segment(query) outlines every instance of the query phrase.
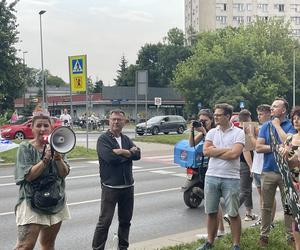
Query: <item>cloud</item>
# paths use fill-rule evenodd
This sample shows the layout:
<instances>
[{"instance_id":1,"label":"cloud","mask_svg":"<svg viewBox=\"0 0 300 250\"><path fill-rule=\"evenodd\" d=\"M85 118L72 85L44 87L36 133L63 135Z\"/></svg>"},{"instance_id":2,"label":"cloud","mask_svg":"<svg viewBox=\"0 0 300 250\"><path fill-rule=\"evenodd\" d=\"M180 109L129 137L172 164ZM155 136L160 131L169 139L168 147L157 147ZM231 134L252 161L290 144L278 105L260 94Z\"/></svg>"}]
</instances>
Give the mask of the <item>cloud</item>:
<instances>
[{"instance_id":1,"label":"cloud","mask_svg":"<svg viewBox=\"0 0 300 250\"><path fill-rule=\"evenodd\" d=\"M138 21L141 22L153 22L153 16L150 14L146 12L133 10L126 10L126 11L119 9L121 10L116 10L115 8L103 7L92 7L91 6L90 11L93 15L98 15L100 14L105 15L108 17L113 17L111 18L126 20L134 22Z\"/></svg>"}]
</instances>

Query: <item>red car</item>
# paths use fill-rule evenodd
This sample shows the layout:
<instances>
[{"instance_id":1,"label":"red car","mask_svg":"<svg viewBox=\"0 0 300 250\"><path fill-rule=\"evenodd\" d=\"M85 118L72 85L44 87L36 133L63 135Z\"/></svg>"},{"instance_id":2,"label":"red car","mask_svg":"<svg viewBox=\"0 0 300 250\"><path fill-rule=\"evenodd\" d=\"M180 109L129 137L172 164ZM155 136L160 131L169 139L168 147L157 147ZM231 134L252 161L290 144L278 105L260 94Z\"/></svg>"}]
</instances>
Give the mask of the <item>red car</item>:
<instances>
[{"instance_id":1,"label":"red car","mask_svg":"<svg viewBox=\"0 0 300 250\"><path fill-rule=\"evenodd\" d=\"M1 136L3 139L11 139L9 140L16 139L21 140L28 139L32 139L33 137L32 131L31 127L32 117L29 117L18 120L14 123L6 125L1 126L0 128ZM51 118L53 122L53 129L62 125L62 121L59 119L55 117L51 117Z\"/></svg>"}]
</instances>

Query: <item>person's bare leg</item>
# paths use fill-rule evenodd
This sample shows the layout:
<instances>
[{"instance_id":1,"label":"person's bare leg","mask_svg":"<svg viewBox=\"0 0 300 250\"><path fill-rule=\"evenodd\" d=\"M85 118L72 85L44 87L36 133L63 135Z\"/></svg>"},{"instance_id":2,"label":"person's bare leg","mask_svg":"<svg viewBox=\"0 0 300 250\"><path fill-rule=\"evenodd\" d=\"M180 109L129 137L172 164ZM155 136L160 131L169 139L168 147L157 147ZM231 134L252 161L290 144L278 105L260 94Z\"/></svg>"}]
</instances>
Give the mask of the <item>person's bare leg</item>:
<instances>
[{"instance_id":1,"label":"person's bare leg","mask_svg":"<svg viewBox=\"0 0 300 250\"><path fill-rule=\"evenodd\" d=\"M53 225L49 227L45 227L41 229L40 240L41 250L54 250L56 237L60 229L62 221L58 223Z\"/></svg>"},{"instance_id":2,"label":"person's bare leg","mask_svg":"<svg viewBox=\"0 0 300 250\"><path fill-rule=\"evenodd\" d=\"M210 242L211 244L213 243L215 238L217 234L218 226L218 213L212 213L207 215L207 224L208 242Z\"/></svg>"},{"instance_id":3,"label":"person's bare leg","mask_svg":"<svg viewBox=\"0 0 300 250\"><path fill-rule=\"evenodd\" d=\"M230 224L232 236L233 245L240 245L241 228L241 220L239 215L235 216L237 217L229 217L230 219Z\"/></svg>"},{"instance_id":4,"label":"person's bare leg","mask_svg":"<svg viewBox=\"0 0 300 250\"><path fill-rule=\"evenodd\" d=\"M16 246L14 249L15 250L24 250L33 249L36 243L41 227L40 225L34 224L28 224L26 225L22 225L17 227L18 238Z\"/></svg>"}]
</instances>

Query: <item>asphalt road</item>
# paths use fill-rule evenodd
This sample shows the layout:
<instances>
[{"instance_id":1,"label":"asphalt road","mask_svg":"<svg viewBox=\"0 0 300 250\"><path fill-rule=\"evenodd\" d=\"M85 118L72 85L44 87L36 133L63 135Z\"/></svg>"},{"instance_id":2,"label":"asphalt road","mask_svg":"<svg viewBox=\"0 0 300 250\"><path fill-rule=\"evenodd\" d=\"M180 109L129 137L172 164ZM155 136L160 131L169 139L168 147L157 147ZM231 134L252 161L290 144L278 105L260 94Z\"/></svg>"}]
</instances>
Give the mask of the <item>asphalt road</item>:
<instances>
[{"instance_id":1,"label":"asphalt road","mask_svg":"<svg viewBox=\"0 0 300 250\"><path fill-rule=\"evenodd\" d=\"M136 244L163 237L197 230L206 226L203 203L198 209L189 209L184 205L182 195L180 188L184 183L185 179L185 173L183 169L173 163L172 147L151 144L149 145L142 145L143 155L142 159L134 163L135 189L135 207L130 236L130 243ZM97 161L71 162L72 169L67 179L67 195L72 219L68 221L64 222L56 242L56 249L61 250L80 250L91 249L91 243L95 226L99 215L100 201L101 196L99 184L98 164ZM12 250L16 241L16 229L14 212L13 212L18 190L13 179L13 167L0 168L0 195L1 199L0 208L0 250ZM117 230L117 223L115 218L111 227L107 244L107 249L111 248L113 235ZM258 199L256 191L253 188L254 211L258 213ZM95 147L95 143L99 135L95 135L89 139L91 147ZM244 208L241 208L241 215L244 215ZM142 249L151 249L148 247Z\"/></svg>"},{"instance_id":2,"label":"asphalt road","mask_svg":"<svg viewBox=\"0 0 300 250\"><path fill-rule=\"evenodd\" d=\"M132 243L147 240L181 232L192 230L203 226L203 206L195 210L187 209L183 203L180 187L184 183L185 177L184 170L173 164L173 155L148 156L146 154L141 161L135 162L134 172L136 185L135 186L135 207L130 238ZM98 165L96 161L89 161L85 162L73 162L71 172L67 180L67 193L72 219L64 223L57 240L57 249L91 249L91 242L95 225L98 217L100 204L100 193L98 171ZM17 194L17 188L14 183L12 174L13 172L13 167L7 167L5 168L0 168L0 195L1 199L0 210L0 226L1 230L0 239L0 249L8 250L13 248L15 243L16 235L15 217L13 211ZM117 231L116 221L114 221L109 236L108 243L108 247L111 245L113 233Z\"/></svg>"}]
</instances>

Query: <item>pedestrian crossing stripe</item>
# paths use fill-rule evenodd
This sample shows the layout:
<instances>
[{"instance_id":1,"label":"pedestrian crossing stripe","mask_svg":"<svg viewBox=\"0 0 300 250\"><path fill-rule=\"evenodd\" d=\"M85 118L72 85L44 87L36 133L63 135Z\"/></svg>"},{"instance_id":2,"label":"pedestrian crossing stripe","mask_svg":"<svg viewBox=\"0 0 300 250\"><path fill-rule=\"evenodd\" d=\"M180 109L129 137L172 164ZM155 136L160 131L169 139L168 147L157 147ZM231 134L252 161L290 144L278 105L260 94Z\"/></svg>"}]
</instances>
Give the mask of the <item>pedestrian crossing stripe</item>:
<instances>
[{"instance_id":1,"label":"pedestrian crossing stripe","mask_svg":"<svg viewBox=\"0 0 300 250\"><path fill-rule=\"evenodd\" d=\"M77 60L72 60L72 73L75 74L82 74L83 72L83 60L81 59L75 59Z\"/></svg>"}]
</instances>

